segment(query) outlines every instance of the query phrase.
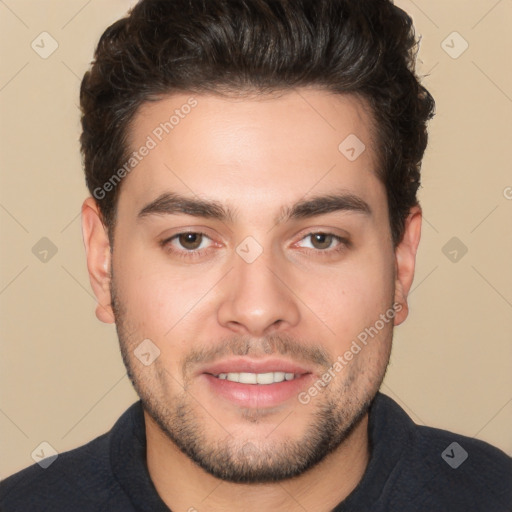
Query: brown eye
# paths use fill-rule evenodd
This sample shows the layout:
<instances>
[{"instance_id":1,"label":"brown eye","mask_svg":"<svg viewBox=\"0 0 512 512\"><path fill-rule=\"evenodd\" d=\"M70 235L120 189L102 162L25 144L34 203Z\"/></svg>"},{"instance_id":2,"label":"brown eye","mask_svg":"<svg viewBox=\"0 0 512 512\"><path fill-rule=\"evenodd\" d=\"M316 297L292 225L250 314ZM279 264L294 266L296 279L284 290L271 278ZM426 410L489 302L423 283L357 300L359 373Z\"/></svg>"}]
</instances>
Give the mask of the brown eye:
<instances>
[{"instance_id":1,"label":"brown eye","mask_svg":"<svg viewBox=\"0 0 512 512\"><path fill-rule=\"evenodd\" d=\"M333 256L346 250L351 247L351 241L345 238L328 232L311 232L303 237L299 246L310 252L321 257L326 256Z\"/></svg>"},{"instance_id":2,"label":"brown eye","mask_svg":"<svg viewBox=\"0 0 512 512\"><path fill-rule=\"evenodd\" d=\"M203 237L202 233L182 233L177 237L180 244L184 249L190 250L194 250L198 249L201 244Z\"/></svg>"},{"instance_id":3,"label":"brown eye","mask_svg":"<svg viewBox=\"0 0 512 512\"><path fill-rule=\"evenodd\" d=\"M191 263L197 259L201 260L208 256L212 252L213 244L207 245L212 241L209 236L201 232L186 231L184 232L178 233L171 237L160 241L159 244L163 248L165 253L177 258L183 258L183 260Z\"/></svg>"},{"instance_id":4,"label":"brown eye","mask_svg":"<svg viewBox=\"0 0 512 512\"><path fill-rule=\"evenodd\" d=\"M320 233L308 235L311 237L311 242L314 248L322 250L329 249L331 246L335 235Z\"/></svg>"}]
</instances>

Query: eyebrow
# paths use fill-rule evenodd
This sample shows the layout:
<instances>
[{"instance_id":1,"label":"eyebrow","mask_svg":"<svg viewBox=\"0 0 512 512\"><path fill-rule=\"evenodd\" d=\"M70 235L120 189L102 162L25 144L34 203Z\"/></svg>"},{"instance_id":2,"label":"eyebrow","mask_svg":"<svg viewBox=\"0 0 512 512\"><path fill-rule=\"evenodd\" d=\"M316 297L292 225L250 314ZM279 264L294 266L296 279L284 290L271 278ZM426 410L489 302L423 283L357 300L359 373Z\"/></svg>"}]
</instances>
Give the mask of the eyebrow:
<instances>
[{"instance_id":1,"label":"eyebrow","mask_svg":"<svg viewBox=\"0 0 512 512\"><path fill-rule=\"evenodd\" d=\"M155 215L175 215L184 214L192 216L217 220L229 223L233 223L236 217L235 211L215 200L206 200L195 198L188 198L175 193L164 193L142 208L136 217L140 220ZM370 216L372 211L368 203L361 198L351 193L344 193L316 196L307 200L301 200L291 206L286 206L281 209L281 213L278 218L274 219L276 225L288 221L308 218L340 211L359 213Z\"/></svg>"}]
</instances>

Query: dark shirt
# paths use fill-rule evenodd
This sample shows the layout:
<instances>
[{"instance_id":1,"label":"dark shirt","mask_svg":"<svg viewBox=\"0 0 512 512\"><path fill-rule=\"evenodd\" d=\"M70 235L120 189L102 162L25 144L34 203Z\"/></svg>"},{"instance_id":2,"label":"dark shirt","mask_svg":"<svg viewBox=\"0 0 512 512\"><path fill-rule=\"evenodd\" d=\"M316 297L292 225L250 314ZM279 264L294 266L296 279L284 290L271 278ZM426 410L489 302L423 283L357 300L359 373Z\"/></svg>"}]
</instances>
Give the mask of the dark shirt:
<instances>
[{"instance_id":1,"label":"dark shirt","mask_svg":"<svg viewBox=\"0 0 512 512\"><path fill-rule=\"evenodd\" d=\"M443 430L416 425L400 406L389 397L379 392L371 406L368 426L371 451L370 461L361 481L348 497L333 510L337 512L381 512L385 511L402 512L512 512L512 458L490 444ZM118 420L111 431L78 448L58 455L57 459L46 469L35 464L7 478L0 483L0 511L5 512L100 512L169 512L152 483L146 464L145 429L142 405L140 401L133 404Z\"/></svg>"}]
</instances>

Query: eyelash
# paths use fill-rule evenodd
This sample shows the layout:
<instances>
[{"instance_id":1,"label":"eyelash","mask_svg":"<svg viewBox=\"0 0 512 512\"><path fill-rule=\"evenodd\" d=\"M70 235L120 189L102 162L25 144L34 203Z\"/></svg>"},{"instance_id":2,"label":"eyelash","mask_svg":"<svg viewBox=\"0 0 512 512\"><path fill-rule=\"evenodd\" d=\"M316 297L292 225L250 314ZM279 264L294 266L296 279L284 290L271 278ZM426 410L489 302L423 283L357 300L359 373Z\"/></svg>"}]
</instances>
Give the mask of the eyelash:
<instances>
[{"instance_id":1,"label":"eyelash","mask_svg":"<svg viewBox=\"0 0 512 512\"><path fill-rule=\"evenodd\" d=\"M171 242L182 235L191 234L201 235L206 238L211 239L208 235L202 232L190 231L184 231L176 234L169 238L160 241L160 245L167 251L183 259L193 259L202 257L209 249L193 250L177 250L173 248ZM338 241L339 245L332 249L323 250L306 248L307 252L313 251L322 257L341 252L347 248L351 247L351 244L349 240L340 236L327 232L320 231L316 232L311 232L304 236L300 241L312 236L322 234L320 235L332 236L334 240Z\"/></svg>"}]
</instances>

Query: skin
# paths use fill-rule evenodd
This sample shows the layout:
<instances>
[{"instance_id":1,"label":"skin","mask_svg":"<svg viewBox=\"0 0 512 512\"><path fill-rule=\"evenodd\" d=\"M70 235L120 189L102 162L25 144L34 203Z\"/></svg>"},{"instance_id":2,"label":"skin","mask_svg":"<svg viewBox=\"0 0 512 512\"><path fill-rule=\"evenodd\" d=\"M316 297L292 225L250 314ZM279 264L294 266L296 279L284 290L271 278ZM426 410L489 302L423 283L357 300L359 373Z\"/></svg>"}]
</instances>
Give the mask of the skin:
<instances>
[{"instance_id":1,"label":"skin","mask_svg":"<svg viewBox=\"0 0 512 512\"><path fill-rule=\"evenodd\" d=\"M372 135L372 120L362 100L305 87L268 96L222 97L212 94L176 94L142 106L131 125L131 148L139 148L159 123L193 96L199 103L123 181L120 193L113 251L93 197L85 200L82 209L82 224L90 281L98 302L96 313L100 321L116 324L125 365L145 408L148 470L159 494L172 510L230 511L289 510L330 511L358 485L369 462L368 406L381 385L389 361L393 328L408 317L407 295L411 287L421 227L421 208L410 209L402 242L395 248L392 243L385 188L375 174L377 162ZM295 396L273 407L255 406L242 407L214 393L201 372L205 353L213 363L237 354L259 361L273 356L307 365L311 372L303 390L320 378L336 358L346 352L359 334L395 304L401 305L395 317L306 405ZM187 215L149 215L138 220L137 213L164 192L174 192L192 198L214 200L233 209L234 219L224 221ZM275 224L286 205L335 191L349 192L367 202L372 212L340 211ZM366 150L352 163L337 148L350 133L366 144ZM133 352L147 337L160 349L160 356L149 366L142 365ZM248 264L235 250L250 235L264 250L254 262ZM320 461L309 461L304 446L314 447L322 433L332 443ZM184 231L205 233L198 250L188 239L176 238L164 247L158 243ZM225 466L246 475L246 483L235 482L214 472ZM202 467L177 446L198 444L199 458L210 462ZM298 460L306 463L292 478L276 477L284 466L291 467ZM346 245L333 238L317 239L309 233L331 233L349 240ZM192 258L189 253L203 249L200 255Z\"/></svg>"}]
</instances>

